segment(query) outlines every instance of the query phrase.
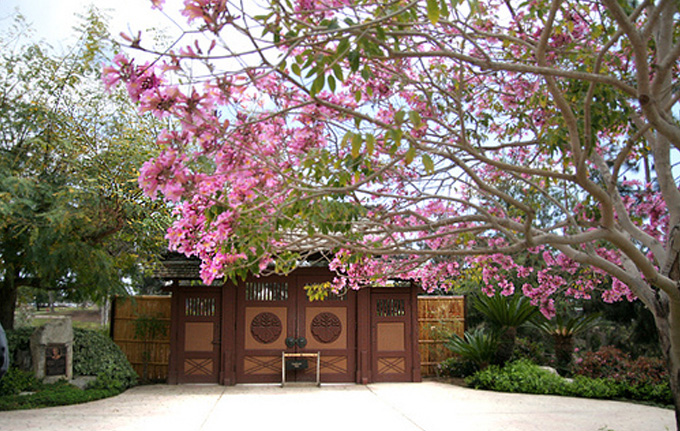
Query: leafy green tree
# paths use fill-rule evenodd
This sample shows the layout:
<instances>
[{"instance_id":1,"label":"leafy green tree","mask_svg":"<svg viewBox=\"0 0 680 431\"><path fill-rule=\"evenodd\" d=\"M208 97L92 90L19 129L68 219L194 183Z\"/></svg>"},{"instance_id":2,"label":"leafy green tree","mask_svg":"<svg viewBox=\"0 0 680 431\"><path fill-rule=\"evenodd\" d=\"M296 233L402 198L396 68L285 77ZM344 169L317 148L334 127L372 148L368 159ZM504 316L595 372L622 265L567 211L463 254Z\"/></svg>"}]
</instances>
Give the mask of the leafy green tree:
<instances>
[{"instance_id":1,"label":"leafy green tree","mask_svg":"<svg viewBox=\"0 0 680 431\"><path fill-rule=\"evenodd\" d=\"M152 138L157 128L157 122L139 115L129 101L118 92L107 93L100 81L100 64L116 52L117 47L111 43L102 15L91 8L84 17L79 40L68 52L58 55L45 43L25 43L23 37L28 28L18 15L10 32L0 38L0 216L0 321L6 328L12 328L18 288L24 286L52 290L77 291L81 297L95 299L110 293L124 291L123 279L133 280L142 276L145 261L151 261L162 249L162 236L169 216L167 205L144 198L137 186L136 176L143 161L153 156Z\"/></svg>"}]
</instances>

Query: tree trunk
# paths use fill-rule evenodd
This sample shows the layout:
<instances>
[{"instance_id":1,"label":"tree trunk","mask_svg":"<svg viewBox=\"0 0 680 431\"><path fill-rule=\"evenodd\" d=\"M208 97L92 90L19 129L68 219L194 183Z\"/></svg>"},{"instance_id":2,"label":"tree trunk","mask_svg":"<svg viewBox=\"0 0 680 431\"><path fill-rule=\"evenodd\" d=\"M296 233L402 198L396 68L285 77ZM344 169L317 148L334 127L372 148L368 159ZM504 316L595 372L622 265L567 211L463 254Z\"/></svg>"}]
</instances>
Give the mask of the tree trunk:
<instances>
[{"instance_id":1,"label":"tree trunk","mask_svg":"<svg viewBox=\"0 0 680 431\"><path fill-rule=\"evenodd\" d=\"M667 367L669 371L670 385L672 391L676 422L676 430L680 430L680 373L678 365L680 358L673 354L672 349L668 349L666 344L663 340L664 338L668 339L670 334L665 337L661 336L660 339L662 339L661 344L663 350L666 357ZM680 328L671 329L670 332L680 332Z\"/></svg>"},{"instance_id":2,"label":"tree trunk","mask_svg":"<svg viewBox=\"0 0 680 431\"><path fill-rule=\"evenodd\" d=\"M564 334L554 333L553 335L556 360L556 367L562 376L571 372L571 365L573 357L574 346L573 337L571 334Z\"/></svg>"},{"instance_id":3,"label":"tree trunk","mask_svg":"<svg viewBox=\"0 0 680 431\"><path fill-rule=\"evenodd\" d=\"M0 286L0 324L2 324L3 328L7 330L14 328L14 315L16 306L17 294L17 289L12 280L5 279Z\"/></svg>"},{"instance_id":4,"label":"tree trunk","mask_svg":"<svg viewBox=\"0 0 680 431\"><path fill-rule=\"evenodd\" d=\"M51 291L48 291L49 311L51 314L55 313L55 306L54 304L55 300L55 296L54 292L50 290Z\"/></svg>"},{"instance_id":5,"label":"tree trunk","mask_svg":"<svg viewBox=\"0 0 680 431\"><path fill-rule=\"evenodd\" d=\"M675 412L676 426L676 430L680 430L680 390L679 392L680 386L680 373L676 370L674 370L673 374L670 379L671 381L671 386L673 397L674 408Z\"/></svg>"},{"instance_id":6,"label":"tree trunk","mask_svg":"<svg viewBox=\"0 0 680 431\"><path fill-rule=\"evenodd\" d=\"M499 343L493 362L496 365L504 366L511 358L514 351L516 335L516 328L510 327L505 330L500 337Z\"/></svg>"},{"instance_id":7,"label":"tree trunk","mask_svg":"<svg viewBox=\"0 0 680 431\"><path fill-rule=\"evenodd\" d=\"M661 292L660 296L657 300L653 311L661 347L667 366L675 411L676 425L676 430L680 430L680 319L680 302L669 300L667 295Z\"/></svg>"},{"instance_id":8,"label":"tree trunk","mask_svg":"<svg viewBox=\"0 0 680 431\"><path fill-rule=\"evenodd\" d=\"M107 327L105 326L109 325L110 315L111 301L108 294L100 307L100 323L102 327Z\"/></svg>"}]
</instances>

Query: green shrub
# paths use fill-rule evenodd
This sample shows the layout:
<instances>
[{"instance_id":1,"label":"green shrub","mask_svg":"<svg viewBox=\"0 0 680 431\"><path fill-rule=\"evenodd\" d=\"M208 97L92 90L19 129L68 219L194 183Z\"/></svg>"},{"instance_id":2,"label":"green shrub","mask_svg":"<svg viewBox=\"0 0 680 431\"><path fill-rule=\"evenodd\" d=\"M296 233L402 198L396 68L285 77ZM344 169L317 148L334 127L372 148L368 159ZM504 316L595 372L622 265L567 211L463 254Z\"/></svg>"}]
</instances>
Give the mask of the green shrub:
<instances>
[{"instance_id":1,"label":"green shrub","mask_svg":"<svg viewBox=\"0 0 680 431\"><path fill-rule=\"evenodd\" d=\"M521 359L525 359L535 364L541 365L545 365L548 363L547 358L547 349L545 345L539 341L535 341L529 338L523 337L517 337L516 339L514 353L513 351L512 361L516 361Z\"/></svg>"},{"instance_id":2,"label":"green shrub","mask_svg":"<svg viewBox=\"0 0 680 431\"><path fill-rule=\"evenodd\" d=\"M11 395L17 395L22 392L27 391L33 391L40 388L41 384L32 371L25 371L14 368L9 368L8 372L0 380L0 396Z\"/></svg>"},{"instance_id":3,"label":"green shrub","mask_svg":"<svg viewBox=\"0 0 680 431\"><path fill-rule=\"evenodd\" d=\"M23 371L11 366L8 372L0 381L0 410L20 408L31 408L37 406L62 405L88 401L114 395L136 384L137 376L125 356L115 343L102 333L92 330L74 328L73 361L73 374L98 377L85 391L64 382L58 382L52 385L43 384L36 379L32 371ZM30 337L35 328L22 328L7 332L10 351L14 355L18 351L30 351ZM37 393L18 397L17 394L26 391L34 391ZM61 396L62 402L58 402Z\"/></svg>"},{"instance_id":4,"label":"green shrub","mask_svg":"<svg viewBox=\"0 0 680 431\"><path fill-rule=\"evenodd\" d=\"M521 360L509 363L505 367L491 366L465 379L468 385L477 389L482 389L507 392L557 395L590 398L611 399L620 398L641 401L647 401L667 405L672 404L672 397L668 383L631 385L625 382L612 379L599 377L595 378L578 375L571 381L563 378L525 360Z\"/></svg>"},{"instance_id":5,"label":"green shrub","mask_svg":"<svg viewBox=\"0 0 680 431\"><path fill-rule=\"evenodd\" d=\"M99 332L87 329L73 328L73 375L96 376L97 380L90 384L91 389L111 389L119 393L136 384L137 380L137 375L121 350L111 339ZM31 380L32 372L22 372L11 366L9 373L0 382L0 395L5 395L34 390L34 384ZM35 328L22 328L6 332L10 350L13 354L20 350L30 351L30 338Z\"/></svg>"},{"instance_id":6,"label":"green shrub","mask_svg":"<svg viewBox=\"0 0 680 431\"><path fill-rule=\"evenodd\" d=\"M657 358L640 357L634 360L620 350L610 346L601 347L597 352L587 352L582 357L577 359L574 371L575 375L596 379L605 379L617 386L618 396L625 398L664 404L672 404L672 397L667 370L663 361Z\"/></svg>"},{"instance_id":7,"label":"green shrub","mask_svg":"<svg viewBox=\"0 0 680 431\"><path fill-rule=\"evenodd\" d=\"M9 352L15 352L19 350L30 351L30 337L35 330L35 328L29 327L16 328L18 329L7 330L6 333L8 342Z\"/></svg>"},{"instance_id":8,"label":"green shrub","mask_svg":"<svg viewBox=\"0 0 680 431\"><path fill-rule=\"evenodd\" d=\"M615 347L607 346L601 348L596 352L586 352L583 356L576 359L576 363L573 370L573 374L594 378L610 378L616 380L620 380L626 374L631 362L631 358Z\"/></svg>"},{"instance_id":9,"label":"green shrub","mask_svg":"<svg viewBox=\"0 0 680 431\"><path fill-rule=\"evenodd\" d=\"M498 366L491 366L469 377L465 380L468 385L477 389L482 389L506 392L540 394L557 394L566 390L567 381L559 376L532 363L526 360L518 360L520 361L511 362L502 368Z\"/></svg>"},{"instance_id":10,"label":"green shrub","mask_svg":"<svg viewBox=\"0 0 680 431\"><path fill-rule=\"evenodd\" d=\"M576 397L606 399L623 398L619 385L609 379L597 378L589 378L581 376L575 376L572 382L569 383L566 388L566 392L558 395L567 395Z\"/></svg>"},{"instance_id":11,"label":"green shrub","mask_svg":"<svg viewBox=\"0 0 680 431\"><path fill-rule=\"evenodd\" d=\"M97 376L97 380L89 387L101 389L111 388L121 391L137 383L137 375L120 349L111 339L100 333L92 330L74 328L73 365L74 375L82 375Z\"/></svg>"},{"instance_id":12,"label":"green shrub","mask_svg":"<svg viewBox=\"0 0 680 431\"><path fill-rule=\"evenodd\" d=\"M30 363L30 337L36 328L30 327L24 327L6 331L10 356L10 367L19 368L23 369L27 371L31 370Z\"/></svg>"},{"instance_id":13,"label":"green shrub","mask_svg":"<svg viewBox=\"0 0 680 431\"><path fill-rule=\"evenodd\" d=\"M24 409L75 404L92 401L116 395L120 392L112 389L83 390L63 381L58 381L56 383L42 386L41 390L34 393L21 396L0 396L0 411Z\"/></svg>"},{"instance_id":14,"label":"green shrub","mask_svg":"<svg viewBox=\"0 0 680 431\"><path fill-rule=\"evenodd\" d=\"M630 368L626 374L626 379L632 383L636 384L648 384L655 385L669 382L669 376L667 368L665 364L661 359L657 358L639 357L630 364Z\"/></svg>"},{"instance_id":15,"label":"green shrub","mask_svg":"<svg viewBox=\"0 0 680 431\"><path fill-rule=\"evenodd\" d=\"M671 405L673 401L672 393L669 382L664 382L657 384L646 384L628 385L622 384L622 393L625 398L656 403L666 405Z\"/></svg>"},{"instance_id":16,"label":"green shrub","mask_svg":"<svg viewBox=\"0 0 680 431\"><path fill-rule=\"evenodd\" d=\"M473 375L478 369L473 362L456 356L454 357L448 358L438 364L436 372L439 377L464 377Z\"/></svg>"},{"instance_id":17,"label":"green shrub","mask_svg":"<svg viewBox=\"0 0 680 431\"><path fill-rule=\"evenodd\" d=\"M474 330L469 332L466 331L463 338L454 333L445 344L447 348L461 357L465 360L473 362L478 369L484 369L491 363L495 356L498 346L498 336L494 333L489 333L480 328Z\"/></svg>"}]
</instances>

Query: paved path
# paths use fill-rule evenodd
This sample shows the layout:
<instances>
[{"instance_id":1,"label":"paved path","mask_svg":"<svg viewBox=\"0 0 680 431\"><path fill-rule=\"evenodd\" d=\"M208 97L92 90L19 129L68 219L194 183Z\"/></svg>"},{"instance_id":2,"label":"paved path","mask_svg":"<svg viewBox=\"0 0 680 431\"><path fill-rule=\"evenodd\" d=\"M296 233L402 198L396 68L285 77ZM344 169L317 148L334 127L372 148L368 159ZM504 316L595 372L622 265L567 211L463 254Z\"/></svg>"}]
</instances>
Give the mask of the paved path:
<instances>
[{"instance_id":1,"label":"paved path","mask_svg":"<svg viewBox=\"0 0 680 431\"><path fill-rule=\"evenodd\" d=\"M212 385L157 385L136 387L116 397L80 405L24 411L0 412L0 431L68 430L99 431L111 430L122 431L239 431L243 430L344 431L565 431L662 431L675 429L673 411L627 403L561 397L512 394L478 391L436 382L418 383L372 384L367 386L352 385L294 386L283 388L272 386L242 385L227 387Z\"/></svg>"}]
</instances>

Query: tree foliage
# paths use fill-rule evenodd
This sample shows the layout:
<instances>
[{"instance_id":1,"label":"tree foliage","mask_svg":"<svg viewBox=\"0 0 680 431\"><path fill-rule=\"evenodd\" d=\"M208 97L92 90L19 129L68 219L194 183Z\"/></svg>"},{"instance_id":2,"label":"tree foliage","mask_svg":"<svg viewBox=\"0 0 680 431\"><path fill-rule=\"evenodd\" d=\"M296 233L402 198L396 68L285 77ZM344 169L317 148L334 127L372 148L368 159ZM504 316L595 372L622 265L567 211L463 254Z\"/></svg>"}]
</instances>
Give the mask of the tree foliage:
<instances>
[{"instance_id":1,"label":"tree foliage","mask_svg":"<svg viewBox=\"0 0 680 431\"><path fill-rule=\"evenodd\" d=\"M100 65L117 48L108 42L108 33L102 17L95 9L83 17L80 39L71 50L61 55L54 54L46 43L25 42L23 37L27 28L21 16L16 17L13 28L1 38L0 80L0 319L3 325L11 328L17 289L21 286L70 291L77 290L81 298L97 299L106 294L123 289L122 277L138 277L142 270L140 264L161 250L163 225L169 219L165 205L145 198L136 186L136 178L141 161L154 155L151 138L158 123L142 118L121 92L106 93L100 81Z\"/></svg>"}]
</instances>

